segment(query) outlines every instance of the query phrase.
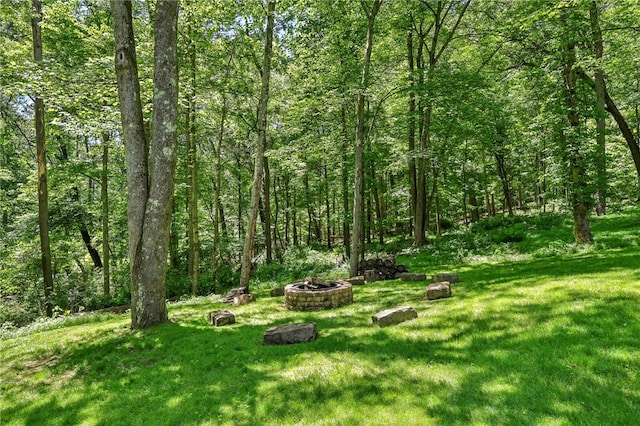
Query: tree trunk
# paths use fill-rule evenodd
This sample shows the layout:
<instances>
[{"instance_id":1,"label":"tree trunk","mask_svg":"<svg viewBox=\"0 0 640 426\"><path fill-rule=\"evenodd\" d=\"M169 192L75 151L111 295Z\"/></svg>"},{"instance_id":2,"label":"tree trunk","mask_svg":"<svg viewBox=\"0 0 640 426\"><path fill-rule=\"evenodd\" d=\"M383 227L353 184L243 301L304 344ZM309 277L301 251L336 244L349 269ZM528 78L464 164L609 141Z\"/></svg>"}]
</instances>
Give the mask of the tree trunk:
<instances>
[{"instance_id":1,"label":"tree trunk","mask_svg":"<svg viewBox=\"0 0 640 426\"><path fill-rule=\"evenodd\" d=\"M53 273L52 269L49 230L48 192L47 175L46 150L44 111L44 102L42 97L37 93L34 104L35 114L36 145L38 172L38 219L40 240L46 316L53 317L53 305L51 299L53 295ZM42 8L40 0L32 0L32 14L33 52L35 65L39 66L42 61L42 35L41 31L42 15Z\"/></svg>"},{"instance_id":2,"label":"tree trunk","mask_svg":"<svg viewBox=\"0 0 640 426\"><path fill-rule=\"evenodd\" d=\"M312 205L310 197L309 178L309 171L307 168L303 177L303 181L305 194L305 201L307 212L307 238L306 242L307 246L310 246L312 238L313 228L313 216Z\"/></svg>"},{"instance_id":3,"label":"tree trunk","mask_svg":"<svg viewBox=\"0 0 640 426\"><path fill-rule=\"evenodd\" d=\"M102 165L101 188L102 218L102 237L103 281L103 292L106 296L110 294L110 261L109 230L109 213L108 190L108 184L109 144L109 134L105 132L103 135L103 150Z\"/></svg>"},{"instance_id":4,"label":"tree trunk","mask_svg":"<svg viewBox=\"0 0 640 426\"><path fill-rule=\"evenodd\" d=\"M220 251L220 228L222 216L221 215L221 203L222 167L221 154L223 138L224 138L227 109L227 98L224 94L222 105L222 112L220 120L220 126L218 136L218 145L215 153L216 159L214 195L214 237L212 255L212 264L214 275L217 279L218 275Z\"/></svg>"},{"instance_id":5,"label":"tree trunk","mask_svg":"<svg viewBox=\"0 0 640 426\"><path fill-rule=\"evenodd\" d=\"M298 246L299 242L298 233L297 207L296 209L297 203L297 196L296 190L294 185L293 192L293 207L292 228L293 236L292 234L293 242L294 246Z\"/></svg>"},{"instance_id":6,"label":"tree trunk","mask_svg":"<svg viewBox=\"0 0 640 426\"><path fill-rule=\"evenodd\" d=\"M240 283L240 287L249 287L249 283L254 246L259 203L261 193L264 167L263 159L266 146L266 135L267 109L269 94L269 86L271 70L272 44L274 21L275 8L276 0L269 0L267 7L267 23L265 35L265 43L261 74L262 72L261 90L257 114L257 126L258 136L257 147L254 162L254 167L253 186L249 218L242 257Z\"/></svg>"},{"instance_id":7,"label":"tree trunk","mask_svg":"<svg viewBox=\"0 0 640 426\"><path fill-rule=\"evenodd\" d=\"M330 250L332 249L331 220L331 215L329 195L329 190L330 188L328 174L328 168L325 162L323 171L324 175L325 199L326 228L327 244L327 249Z\"/></svg>"},{"instance_id":8,"label":"tree trunk","mask_svg":"<svg viewBox=\"0 0 640 426\"><path fill-rule=\"evenodd\" d=\"M154 41L154 71L153 128L148 157L146 150L146 137L144 127L131 11L132 7L130 0L111 0L116 50L116 63L123 135L126 149L129 233L131 272L131 327L135 329L145 328L168 321L166 302L166 263L168 254L176 160L178 79L177 70L177 31L178 1L169 0L157 3L155 14Z\"/></svg>"},{"instance_id":9,"label":"tree trunk","mask_svg":"<svg viewBox=\"0 0 640 426\"><path fill-rule=\"evenodd\" d=\"M636 137L630 127L625 118L617 107L614 101L609 94L605 82L604 87L604 92L606 109L615 120L629 148L635 166L639 184L640 184L640 146L638 145ZM578 76L587 82L591 87L595 89L595 83L583 70L576 70Z\"/></svg>"},{"instance_id":10,"label":"tree trunk","mask_svg":"<svg viewBox=\"0 0 640 426\"><path fill-rule=\"evenodd\" d=\"M199 236L198 213L198 177L196 131L196 125L195 121L196 115L195 101L196 95L196 49L195 45L193 24L190 15L187 20L188 47L189 71L189 89L187 93L187 105L185 113L186 128L187 162L188 186L188 238L189 242L188 263L188 274L191 278L192 284L191 292L194 297L198 292L199 268Z\"/></svg>"},{"instance_id":11,"label":"tree trunk","mask_svg":"<svg viewBox=\"0 0 640 426\"><path fill-rule=\"evenodd\" d=\"M597 2L593 0L590 9L590 17L595 57L597 65L595 72L596 112L596 132L597 150L596 161L597 183L597 189L596 212L598 216L605 215L606 211L607 187L606 155L605 139L606 127L605 118L606 114L605 109L605 85L604 74L601 64L603 53L603 39L599 23L599 14Z\"/></svg>"},{"instance_id":12,"label":"tree trunk","mask_svg":"<svg viewBox=\"0 0 640 426\"><path fill-rule=\"evenodd\" d=\"M290 181L290 176L286 175L284 178L285 206L285 240L287 246L290 242L290 236L291 214L292 205L291 207L290 189L289 187Z\"/></svg>"},{"instance_id":13,"label":"tree trunk","mask_svg":"<svg viewBox=\"0 0 640 426\"><path fill-rule=\"evenodd\" d=\"M345 254L346 258L350 258L351 240L349 223L351 218L349 217L350 207L349 202L348 179L348 166L347 168L348 150L347 123L346 118L346 108L343 102L341 109L342 133L342 184L343 206L343 242L345 249Z\"/></svg>"},{"instance_id":14,"label":"tree trunk","mask_svg":"<svg viewBox=\"0 0 640 426\"><path fill-rule=\"evenodd\" d=\"M236 160L237 192L237 212L238 216L237 225L237 235L238 239L242 238L244 231L243 222L244 224L243 217L243 182L241 168L241 162L240 155L236 153Z\"/></svg>"},{"instance_id":15,"label":"tree trunk","mask_svg":"<svg viewBox=\"0 0 640 426\"><path fill-rule=\"evenodd\" d=\"M266 250L266 259L267 263L271 263L273 260L272 245L272 236L271 232L272 228L271 217L271 181L268 157L263 157L264 165L264 186L263 190L264 196L264 230Z\"/></svg>"},{"instance_id":16,"label":"tree trunk","mask_svg":"<svg viewBox=\"0 0 640 426\"><path fill-rule=\"evenodd\" d=\"M408 106L408 147L409 153L408 166L410 186L411 220L412 225L415 221L416 213L416 201L417 193L415 154L416 119L415 121L416 103L414 90L415 82L414 72L413 41L413 31L411 28L408 33L407 44L407 59L408 65L410 86ZM410 236L414 230L410 228Z\"/></svg>"},{"instance_id":17,"label":"tree trunk","mask_svg":"<svg viewBox=\"0 0 640 426\"><path fill-rule=\"evenodd\" d=\"M574 220L574 233L577 244L589 244L594 241L590 230L589 221L590 199L584 166L585 160L580 151L579 129L580 123L576 90L577 75L574 68L576 60L575 41L568 41L564 51L565 61L563 70L565 93L565 103L567 110L567 121L569 128L564 136L566 153L569 159L570 166L571 196Z\"/></svg>"},{"instance_id":18,"label":"tree trunk","mask_svg":"<svg viewBox=\"0 0 640 426\"><path fill-rule=\"evenodd\" d=\"M363 172L365 133L365 91L368 87L369 73L373 44L374 22L383 0L375 0L370 8L364 7L367 18L367 34L365 51L362 70L361 82L357 97L357 120L355 150L355 170L354 193L353 218L353 232L350 262L350 276L356 276L358 268L358 261L360 250L360 242L362 229L363 193Z\"/></svg>"},{"instance_id":19,"label":"tree trunk","mask_svg":"<svg viewBox=\"0 0 640 426\"><path fill-rule=\"evenodd\" d=\"M100 255L98 251L92 244L92 239L87 228L84 224L81 224L80 230L81 236L91 258L95 268L102 268L103 264Z\"/></svg>"},{"instance_id":20,"label":"tree trunk","mask_svg":"<svg viewBox=\"0 0 640 426\"><path fill-rule=\"evenodd\" d=\"M418 54L416 60L417 68L421 71L420 84L424 81L424 74L426 70L427 86L433 77L433 70L453 38L465 13L471 1L463 2L462 7L452 7L453 3L447 6L444 1L438 1L436 5L425 7L433 14L433 22L425 33L422 29L422 24L420 24ZM431 123L433 108L433 100L430 95L425 102L419 102L418 109L421 116L419 128L420 142L416 181L416 199L414 245L423 245L426 241L426 232L428 216L426 174L427 170L426 159L426 152L430 145L431 131ZM456 13L457 17L452 27L448 30L444 28L447 17L451 13ZM429 44L425 44L425 36L433 30ZM428 62L425 70L425 66L423 48L428 54Z\"/></svg>"}]
</instances>

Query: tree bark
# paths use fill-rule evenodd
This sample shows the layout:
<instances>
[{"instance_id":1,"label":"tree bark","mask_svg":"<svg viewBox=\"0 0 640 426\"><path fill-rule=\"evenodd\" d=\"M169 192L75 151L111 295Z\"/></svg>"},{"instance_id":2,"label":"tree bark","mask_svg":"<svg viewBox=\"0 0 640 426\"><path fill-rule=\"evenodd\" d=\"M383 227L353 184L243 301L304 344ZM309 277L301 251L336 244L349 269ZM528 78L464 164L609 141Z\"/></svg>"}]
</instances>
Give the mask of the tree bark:
<instances>
[{"instance_id":1,"label":"tree bark","mask_svg":"<svg viewBox=\"0 0 640 426\"><path fill-rule=\"evenodd\" d=\"M155 14L154 43L154 81L152 142L147 157L146 138L143 120L131 10L131 0L111 0L116 48L116 63L123 135L126 151L128 202L128 214L131 272L131 327L135 329L145 328L168 321L166 302L166 263L168 254L176 160L178 80L177 69L177 32L178 0L168 0L157 3Z\"/></svg>"},{"instance_id":2,"label":"tree bark","mask_svg":"<svg viewBox=\"0 0 640 426\"><path fill-rule=\"evenodd\" d=\"M329 195L330 185L329 186L328 169L326 162L324 165L323 172L324 181L323 183L325 195L325 203L326 225L327 247L328 251L332 249L331 221L331 215Z\"/></svg>"},{"instance_id":3,"label":"tree bark","mask_svg":"<svg viewBox=\"0 0 640 426\"><path fill-rule=\"evenodd\" d=\"M254 167L253 186L249 218L242 257L240 283L241 287L249 287L249 283L254 246L256 226L258 217L258 212L259 202L263 177L263 160L266 144L266 133L267 111L269 92L269 86L271 70L272 45L275 9L276 0L269 0L267 7L267 22L265 36L265 43L262 67L261 93L258 106L257 121L258 139Z\"/></svg>"},{"instance_id":4,"label":"tree bark","mask_svg":"<svg viewBox=\"0 0 640 426\"><path fill-rule=\"evenodd\" d=\"M577 91L576 84L577 76L575 68L576 56L576 43L571 39L566 45L564 51L564 65L563 74L564 80L565 102L567 110L567 121L569 128L564 137L566 153L569 159L571 190L571 198L574 221L574 234L576 242L580 244L593 244L593 238L590 230L589 213L591 205L584 165L585 160L580 150L579 130L580 120L578 109Z\"/></svg>"},{"instance_id":5,"label":"tree bark","mask_svg":"<svg viewBox=\"0 0 640 426\"><path fill-rule=\"evenodd\" d=\"M227 99L226 95L223 95L222 106L222 111L220 121L220 125L218 133L218 145L215 153L216 165L215 169L214 194L214 233L212 255L212 268L217 281L219 265L220 249L220 236L221 220L224 224L221 213L222 211L221 201L222 169L222 159L221 154L223 138L224 138L227 110Z\"/></svg>"},{"instance_id":6,"label":"tree bark","mask_svg":"<svg viewBox=\"0 0 640 426\"><path fill-rule=\"evenodd\" d=\"M40 240L46 316L53 317L53 273L52 268L49 229L48 191L47 176L45 126L44 115L44 101L40 95L36 94L34 103L35 117L35 130L38 173L38 219ZM40 0L32 0L32 17L31 21L33 37L33 53L36 66L41 65L43 52L41 27L42 19L42 6Z\"/></svg>"},{"instance_id":7,"label":"tree bark","mask_svg":"<svg viewBox=\"0 0 640 426\"><path fill-rule=\"evenodd\" d=\"M80 230L81 236L94 265L94 268L102 268L103 264L100 255L98 251L92 244L92 239L87 228L84 224L81 224Z\"/></svg>"},{"instance_id":8,"label":"tree bark","mask_svg":"<svg viewBox=\"0 0 640 426\"><path fill-rule=\"evenodd\" d=\"M103 266L103 292L106 296L110 294L110 266L109 225L109 213L108 190L108 179L109 149L109 134L105 132L103 135L103 148L102 165L101 188L102 218L102 254Z\"/></svg>"},{"instance_id":9,"label":"tree bark","mask_svg":"<svg viewBox=\"0 0 640 426\"><path fill-rule=\"evenodd\" d=\"M347 134L347 130L346 107L343 102L341 109L342 137L342 175L343 215L343 242L345 250L345 254L346 258L350 258L351 250L350 219L350 210L348 184L348 169L347 165L348 155L348 147L349 143Z\"/></svg>"},{"instance_id":10,"label":"tree bark","mask_svg":"<svg viewBox=\"0 0 640 426\"><path fill-rule=\"evenodd\" d=\"M264 166L264 186L263 190L264 202L264 230L266 250L266 259L267 263L271 263L273 260L273 254L272 250L273 246L272 234L271 205L271 181L269 164L269 160L267 156L263 157Z\"/></svg>"},{"instance_id":11,"label":"tree bark","mask_svg":"<svg viewBox=\"0 0 640 426\"><path fill-rule=\"evenodd\" d=\"M407 58L409 74L410 87L408 105L408 147L409 153L408 166L410 186L411 220L412 226L415 220L416 214L416 172L415 155L416 121L415 117L416 111L416 103L414 90L415 82L415 78L414 73L415 71L413 49L413 31L411 28L408 33L407 42ZM410 236L413 230L414 229L410 229Z\"/></svg>"},{"instance_id":12,"label":"tree bark","mask_svg":"<svg viewBox=\"0 0 640 426\"><path fill-rule=\"evenodd\" d=\"M606 134L605 111L605 86L604 73L602 69L601 63L603 56L603 38L599 23L599 14L597 2L592 0L590 10L590 17L595 57L597 63L595 71L596 115L595 119L596 123L596 130L597 152L596 158L597 188L596 213L601 216L606 214L607 184L606 155L605 132Z\"/></svg>"},{"instance_id":13,"label":"tree bark","mask_svg":"<svg viewBox=\"0 0 640 426\"><path fill-rule=\"evenodd\" d=\"M189 76L189 89L187 93L187 105L185 113L186 129L187 161L188 185L188 238L189 242L188 263L188 274L191 278L192 284L192 295L196 296L198 292L199 268L199 235L198 212L198 174L195 112L196 84L196 55L195 36L191 19L189 15L187 24L188 44Z\"/></svg>"},{"instance_id":14,"label":"tree bark","mask_svg":"<svg viewBox=\"0 0 640 426\"><path fill-rule=\"evenodd\" d=\"M353 231L350 261L350 276L356 276L358 268L358 261L360 250L360 242L362 234L363 188L363 171L365 135L365 92L368 86L370 64L373 45L373 39L375 19L384 0L375 0L369 9L364 2L362 2L363 8L367 16L367 31L365 51L363 62L360 89L357 96L357 119L355 149L355 171L354 192L353 215Z\"/></svg>"},{"instance_id":15,"label":"tree bark","mask_svg":"<svg viewBox=\"0 0 640 426\"><path fill-rule=\"evenodd\" d=\"M616 122L626 142L631 154L635 166L639 184L640 184L640 147L638 144L636 137L624 116L618 109L616 104L609 94L605 82L604 87L604 91L606 110L609 112ZM590 85L595 90L595 82L581 69L576 70L578 76Z\"/></svg>"},{"instance_id":16,"label":"tree bark","mask_svg":"<svg viewBox=\"0 0 640 426\"><path fill-rule=\"evenodd\" d=\"M509 179L509 174L507 170L507 166L505 163L505 151L504 146L507 135L503 125L496 125L496 139L493 143L494 157L496 161L498 173L501 183L506 206L509 216L513 216L513 208L514 204L511 186Z\"/></svg>"}]
</instances>

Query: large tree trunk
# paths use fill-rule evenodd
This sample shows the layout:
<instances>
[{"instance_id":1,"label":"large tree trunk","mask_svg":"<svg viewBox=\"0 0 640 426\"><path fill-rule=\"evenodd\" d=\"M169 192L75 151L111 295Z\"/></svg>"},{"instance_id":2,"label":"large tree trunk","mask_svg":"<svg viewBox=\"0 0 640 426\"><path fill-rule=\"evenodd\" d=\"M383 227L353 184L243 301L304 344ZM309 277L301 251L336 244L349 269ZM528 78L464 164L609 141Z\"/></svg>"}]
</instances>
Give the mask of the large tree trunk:
<instances>
[{"instance_id":1,"label":"large tree trunk","mask_svg":"<svg viewBox=\"0 0 640 426\"><path fill-rule=\"evenodd\" d=\"M565 103L567 110L567 121L569 128L564 136L566 153L569 159L571 190L571 197L574 220L574 233L576 242L580 244L589 244L594 241L590 230L589 219L589 212L591 207L590 196L584 164L585 160L580 150L579 130L580 122L576 89L577 74L575 70L576 54L576 46L574 41L569 41L565 47L564 54L564 68L563 72L565 92Z\"/></svg>"},{"instance_id":2,"label":"large tree trunk","mask_svg":"<svg viewBox=\"0 0 640 426\"><path fill-rule=\"evenodd\" d=\"M116 63L123 135L126 149L127 182L128 196L129 252L131 267L131 327L135 329L148 327L168 321L166 302L166 264L168 252L172 209L176 158L178 78L177 71L177 32L178 0L168 0L157 3L155 14L154 41L154 84L152 137L148 156L146 151L146 137L143 120L131 10L132 6L130 0L111 0L116 48Z\"/></svg>"},{"instance_id":3,"label":"large tree trunk","mask_svg":"<svg viewBox=\"0 0 640 426\"><path fill-rule=\"evenodd\" d=\"M353 231L350 262L350 276L357 275L359 257L362 232L363 190L363 172L365 133L365 91L368 85L370 64L373 45L374 22L383 0L375 0L370 8L364 7L367 18L367 33L360 88L357 97L357 120L355 150L355 173L354 194L353 217Z\"/></svg>"},{"instance_id":4,"label":"large tree trunk","mask_svg":"<svg viewBox=\"0 0 640 426\"><path fill-rule=\"evenodd\" d=\"M52 270L49 231L48 193L47 174L45 133L44 110L44 102L41 96L37 93L34 104L35 114L36 146L38 173L38 219L40 240L46 316L51 317L53 313L53 305L51 300L53 293L53 274ZM33 47L34 61L38 67L42 61L42 36L41 32L42 14L42 8L40 0L32 0L32 19Z\"/></svg>"},{"instance_id":5,"label":"large tree trunk","mask_svg":"<svg viewBox=\"0 0 640 426\"><path fill-rule=\"evenodd\" d=\"M266 144L266 132L267 110L271 69L272 45L275 8L276 0L269 0L267 8L267 23L265 37L265 43L262 67L262 74L261 91L258 108L257 119L258 142L254 162L254 167L253 186L249 218L242 257L241 267L240 286L248 288L249 283L254 246L256 226L258 218L258 212L263 176L264 164L263 160Z\"/></svg>"},{"instance_id":6,"label":"large tree trunk","mask_svg":"<svg viewBox=\"0 0 640 426\"><path fill-rule=\"evenodd\" d=\"M599 23L599 14L597 2L593 0L590 9L590 17L595 56L597 65L595 72L595 87L597 108L596 109L596 128L597 152L596 161L597 183L597 193L596 212L599 217L606 213L607 183L605 136L606 131L605 114L605 86L604 73L600 64L603 56L603 39Z\"/></svg>"}]
</instances>

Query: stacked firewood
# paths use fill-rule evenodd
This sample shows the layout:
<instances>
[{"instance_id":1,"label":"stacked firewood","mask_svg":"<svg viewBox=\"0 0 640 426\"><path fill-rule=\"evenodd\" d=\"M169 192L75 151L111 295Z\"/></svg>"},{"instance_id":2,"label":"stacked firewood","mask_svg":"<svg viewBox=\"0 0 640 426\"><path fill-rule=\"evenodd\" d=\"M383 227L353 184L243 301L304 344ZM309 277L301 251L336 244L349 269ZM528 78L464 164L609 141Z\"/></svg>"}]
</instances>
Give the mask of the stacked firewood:
<instances>
[{"instance_id":1,"label":"stacked firewood","mask_svg":"<svg viewBox=\"0 0 640 426\"><path fill-rule=\"evenodd\" d=\"M407 268L402 264L397 265L392 257L386 257L384 258L377 258L365 260L360 262L358 270L358 275L364 275L366 281L385 280L389 280L398 278L399 274L408 272Z\"/></svg>"}]
</instances>

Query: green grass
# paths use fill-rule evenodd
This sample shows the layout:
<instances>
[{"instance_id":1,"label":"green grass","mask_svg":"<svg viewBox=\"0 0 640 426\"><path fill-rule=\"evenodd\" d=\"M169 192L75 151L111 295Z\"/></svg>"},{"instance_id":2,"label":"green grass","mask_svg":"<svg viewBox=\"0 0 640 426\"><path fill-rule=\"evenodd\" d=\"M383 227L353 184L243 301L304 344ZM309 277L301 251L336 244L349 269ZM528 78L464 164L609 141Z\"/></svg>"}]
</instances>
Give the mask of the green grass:
<instances>
[{"instance_id":1,"label":"green grass","mask_svg":"<svg viewBox=\"0 0 640 426\"><path fill-rule=\"evenodd\" d=\"M588 250L571 246L570 222L548 230L528 229L524 241L470 250L457 240L447 241L448 247L462 247L455 256L434 254L435 247L398 257L415 272L459 272L462 282L454 285L452 298L435 301L422 300L426 283L378 282L354 288L354 304L333 310L310 313L285 311L282 298L268 298L268 288L257 290L258 303L232 308L238 324L212 329L204 317L208 311L224 307L214 299L204 298L169 305L171 322L145 331L129 331L129 317L108 315L72 319L52 325L38 324L30 329L3 334L0 344L0 425L324 425L379 425L556 424L637 425L640 407L640 210L592 220L597 244ZM316 321L320 337L315 342L288 346L262 346L262 334L271 325L299 321ZM371 324L371 315L383 309L410 304L419 312L416 320L381 329Z\"/></svg>"}]
</instances>

